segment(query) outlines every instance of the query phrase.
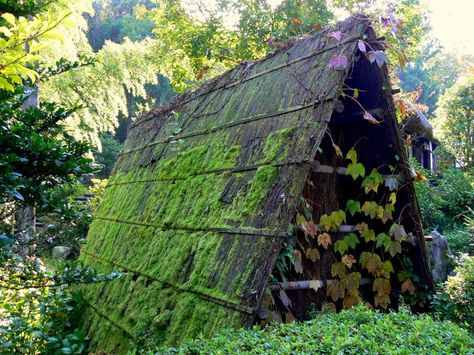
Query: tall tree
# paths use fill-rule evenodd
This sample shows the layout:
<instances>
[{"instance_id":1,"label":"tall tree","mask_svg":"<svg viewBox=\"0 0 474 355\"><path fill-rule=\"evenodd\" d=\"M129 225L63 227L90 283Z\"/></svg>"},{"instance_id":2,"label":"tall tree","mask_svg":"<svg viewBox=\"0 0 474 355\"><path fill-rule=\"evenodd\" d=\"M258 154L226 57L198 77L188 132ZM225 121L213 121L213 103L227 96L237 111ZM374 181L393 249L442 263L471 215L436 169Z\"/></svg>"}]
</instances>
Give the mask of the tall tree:
<instances>
[{"instance_id":1,"label":"tall tree","mask_svg":"<svg viewBox=\"0 0 474 355\"><path fill-rule=\"evenodd\" d=\"M474 76L472 73L461 78L449 89L440 98L434 121L435 133L444 144L446 148L455 158L457 162L466 168L470 168L474 167Z\"/></svg>"}]
</instances>

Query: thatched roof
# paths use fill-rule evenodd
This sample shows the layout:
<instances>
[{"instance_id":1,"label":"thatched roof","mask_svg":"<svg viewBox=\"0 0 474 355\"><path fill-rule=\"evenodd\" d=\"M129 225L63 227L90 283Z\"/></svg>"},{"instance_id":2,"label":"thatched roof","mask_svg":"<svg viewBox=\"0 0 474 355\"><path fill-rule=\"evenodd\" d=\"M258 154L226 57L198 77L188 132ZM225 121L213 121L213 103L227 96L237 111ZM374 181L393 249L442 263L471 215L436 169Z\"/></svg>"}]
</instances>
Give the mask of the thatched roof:
<instances>
[{"instance_id":1,"label":"thatched roof","mask_svg":"<svg viewBox=\"0 0 474 355\"><path fill-rule=\"evenodd\" d=\"M168 345L201 334L209 335L222 328L244 326L252 323L264 289L283 242L309 171L309 164L314 158L334 109L349 69L336 70L328 65L332 56L344 54L350 63L356 60L357 40L366 34L366 41L375 41L375 36L366 18L352 18L337 24L337 30L343 33L340 41L324 31L315 36L292 41L288 46L255 63L244 63L200 88L180 96L165 108L153 110L134 124L118 160L89 234L82 258L85 262L107 272L117 267L127 271L127 276L113 282L90 286L84 289L86 301L90 304L83 318L95 348L123 352L128 347L123 337L131 337L135 343L147 335Z\"/></svg>"}]
</instances>

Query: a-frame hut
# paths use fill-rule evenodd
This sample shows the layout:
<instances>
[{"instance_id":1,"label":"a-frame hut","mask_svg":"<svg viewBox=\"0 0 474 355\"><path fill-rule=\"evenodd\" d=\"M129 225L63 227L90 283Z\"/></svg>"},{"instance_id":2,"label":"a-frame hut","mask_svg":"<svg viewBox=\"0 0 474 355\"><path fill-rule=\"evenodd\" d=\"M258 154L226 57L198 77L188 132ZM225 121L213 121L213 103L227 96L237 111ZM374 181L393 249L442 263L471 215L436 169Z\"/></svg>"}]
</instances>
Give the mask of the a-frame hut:
<instances>
[{"instance_id":1,"label":"a-frame hut","mask_svg":"<svg viewBox=\"0 0 474 355\"><path fill-rule=\"evenodd\" d=\"M391 89L386 68L370 62L367 54L360 51L361 39L375 51L382 48L368 20L360 15L339 23L335 29L292 41L285 47L255 63L244 63L212 81L175 99L169 106L153 110L133 124L124 148L119 157L90 230L82 256L85 263L105 272L118 268L126 273L121 279L83 287L87 307L82 320L91 338L91 349L125 353L134 342L170 344L202 334L207 336L223 328L249 326L262 319L305 319L309 308L330 307L340 309L363 299L383 307L393 307L402 292L414 303L431 287L419 212L399 131Z\"/></svg>"}]
</instances>

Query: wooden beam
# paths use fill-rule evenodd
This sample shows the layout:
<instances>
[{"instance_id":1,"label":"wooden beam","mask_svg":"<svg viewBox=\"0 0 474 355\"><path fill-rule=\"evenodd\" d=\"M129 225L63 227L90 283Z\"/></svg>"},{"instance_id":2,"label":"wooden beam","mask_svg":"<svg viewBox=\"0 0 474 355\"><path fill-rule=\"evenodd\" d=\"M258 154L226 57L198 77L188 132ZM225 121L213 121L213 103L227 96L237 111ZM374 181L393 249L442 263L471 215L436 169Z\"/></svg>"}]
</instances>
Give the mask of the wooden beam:
<instances>
[{"instance_id":1,"label":"wooden beam","mask_svg":"<svg viewBox=\"0 0 474 355\"><path fill-rule=\"evenodd\" d=\"M270 290L273 291L286 290L284 291L293 290L316 289L327 286L329 284L337 280L334 279L329 279L327 280L301 280L295 281L279 282L269 285ZM373 280L370 278L361 278L359 285L362 286L370 284Z\"/></svg>"},{"instance_id":2,"label":"wooden beam","mask_svg":"<svg viewBox=\"0 0 474 355\"><path fill-rule=\"evenodd\" d=\"M321 164L319 161L313 161L310 165L311 169L313 172L322 173L326 173L330 174L335 173L342 175L346 175L347 171L347 167L335 167ZM385 180L389 178L396 178L397 182L401 184L405 183L407 180L404 176L403 174L394 174L390 175L382 175L384 179Z\"/></svg>"}]
</instances>

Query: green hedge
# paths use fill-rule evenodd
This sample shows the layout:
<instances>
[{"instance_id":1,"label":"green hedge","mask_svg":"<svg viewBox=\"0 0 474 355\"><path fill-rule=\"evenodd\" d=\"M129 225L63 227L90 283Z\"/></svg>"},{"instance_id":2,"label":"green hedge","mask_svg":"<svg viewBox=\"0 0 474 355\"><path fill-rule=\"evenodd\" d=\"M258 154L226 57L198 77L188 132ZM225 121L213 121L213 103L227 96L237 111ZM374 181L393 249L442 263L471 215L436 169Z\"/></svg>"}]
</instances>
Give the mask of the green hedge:
<instances>
[{"instance_id":1,"label":"green hedge","mask_svg":"<svg viewBox=\"0 0 474 355\"><path fill-rule=\"evenodd\" d=\"M361 306L354 309L335 314L319 314L312 321L267 326L263 329L256 327L252 329L236 331L226 330L209 340L195 340L185 343L179 348L171 348L159 352L167 354L184 353L189 354L198 353L209 354L275 353L279 354L342 353L365 354L387 353L408 354L419 353L428 354L441 353L474 354L474 341L471 335L465 330L450 322L437 321L427 315L416 316L404 309L397 313L383 314Z\"/></svg>"}]
</instances>

